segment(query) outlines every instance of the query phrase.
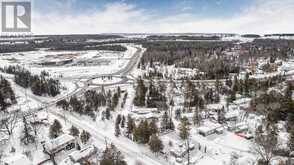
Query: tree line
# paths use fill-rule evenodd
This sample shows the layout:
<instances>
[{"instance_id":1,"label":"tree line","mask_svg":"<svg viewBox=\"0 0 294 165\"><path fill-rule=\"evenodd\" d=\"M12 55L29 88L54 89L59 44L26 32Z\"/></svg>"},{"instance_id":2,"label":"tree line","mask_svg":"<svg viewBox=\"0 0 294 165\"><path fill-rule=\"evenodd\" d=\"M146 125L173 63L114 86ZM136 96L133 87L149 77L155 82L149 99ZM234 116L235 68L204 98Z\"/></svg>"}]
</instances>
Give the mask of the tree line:
<instances>
[{"instance_id":1,"label":"tree line","mask_svg":"<svg viewBox=\"0 0 294 165\"><path fill-rule=\"evenodd\" d=\"M51 78L48 72L44 71L41 72L40 75L35 75L33 74L28 70L18 65L14 66L11 65L0 69L4 72L15 75L14 76L14 82L24 88L30 88L33 93L34 94L40 96L48 95L53 97L59 94L60 94L60 84L59 80Z\"/></svg>"},{"instance_id":2,"label":"tree line","mask_svg":"<svg viewBox=\"0 0 294 165\"><path fill-rule=\"evenodd\" d=\"M224 54L224 50L230 49L234 46L233 42L213 42L201 41L177 42L175 41L171 42L160 41L156 42L146 42L142 44L147 49L144 53L139 66L142 70L143 69L148 66L154 68L156 63L167 65L175 65L175 67L190 68L195 68L204 73L194 79L204 79L227 78L229 75L229 73L238 73L240 69L238 65L237 58L228 57L228 56Z\"/></svg>"},{"instance_id":3,"label":"tree line","mask_svg":"<svg viewBox=\"0 0 294 165\"><path fill-rule=\"evenodd\" d=\"M7 106L8 108L9 106L17 103L15 96L15 94L13 90L9 81L7 80L2 76L0 76L0 111L2 111L6 110Z\"/></svg>"},{"instance_id":4,"label":"tree line","mask_svg":"<svg viewBox=\"0 0 294 165\"><path fill-rule=\"evenodd\" d=\"M94 119L96 119L96 112L98 112L100 107L105 107L106 105L106 109L102 112L102 117L103 121L105 119L109 120L111 116L111 111L114 111L118 106L120 96L121 98L121 93L122 93L121 89L119 87L113 92L109 91L105 92L103 87L102 90L98 92L94 90L89 90L85 92L83 97L79 98L77 96L73 96L69 99L68 100L64 99L61 100L56 103L56 106L61 108L66 111L72 111L82 115L87 115L93 118Z\"/></svg>"}]
</instances>

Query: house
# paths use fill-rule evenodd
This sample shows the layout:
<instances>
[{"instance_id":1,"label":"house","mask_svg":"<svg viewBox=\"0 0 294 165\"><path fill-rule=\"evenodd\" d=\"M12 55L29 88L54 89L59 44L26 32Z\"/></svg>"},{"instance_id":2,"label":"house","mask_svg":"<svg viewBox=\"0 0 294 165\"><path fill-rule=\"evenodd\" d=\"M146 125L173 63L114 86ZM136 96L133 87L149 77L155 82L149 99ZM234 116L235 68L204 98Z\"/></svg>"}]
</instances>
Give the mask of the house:
<instances>
[{"instance_id":1,"label":"house","mask_svg":"<svg viewBox=\"0 0 294 165\"><path fill-rule=\"evenodd\" d=\"M231 111L227 113L224 115L225 120L228 121L236 121L237 120L239 115L240 115L238 111Z\"/></svg>"},{"instance_id":2,"label":"house","mask_svg":"<svg viewBox=\"0 0 294 165\"><path fill-rule=\"evenodd\" d=\"M4 158L3 161L3 165L33 165L32 161L29 160L25 155L21 154L16 154L16 155L9 157Z\"/></svg>"},{"instance_id":3,"label":"house","mask_svg":"<svg viewBox=\"0 0 294 165\"><path fill-rule=\"evenodd\" d=\"M228 130L231 131L235 131L237 133L243 132L248 130L249 129L248 124L244 123L246 122L240 122L242 123L233 124L232 126L232 124L228 126Z\"/></svg>"},{"instance_id":4,"label":"house","mask_svg":"<svg viewBox=\"0 0 294 165\"><path fill-rule=\"evenodd\" d=\"M170 150L171 155L172 155L177 158L180 158L184 156L188 153L188 150L186 144L182 143L178 143L178 144L174 146L174 148ZM195 146L195 144L191 142L189 145L189 150L191 150L189 151L194 150Z\"/></svg>"},{"instance_id":5,"label":"house","mask_svg":"<svg viewBox=\"0 0 294 165\"><path fill-rule=\"evenodd\" d=\"M47 142L44 142L43 145L44 152L49 152L47 153L53 154L65 149L68 150L70 150L75 147L75 138L73 136L66 134L64 134L60 136Z\"/></svg>"},{"instance_id":6,"label":"house","mask_svg":"<svg viewBox=\"0 0 294 165\"><path fill-rule=\"evenodd\" d=\"M70 154L69 157L74 163L79 162L83 160L87 159L92 156L96 153L97 153L97 148L93 145L91 145L83 148L79 151L75 151Z\"/></svg>"},{"instance_id":7,"label":"house","mask_svg":"<svg viewBox=\"0 0 294 165\"><path fill-rule=\"evenodd\" d=\"M142 115L150 113L154 113L158 112L158 109L156 108L145 108L137 107L133 106L131 111L134 113L139 114L137 115Z\"/></svg>"},{"instance_id":8,"label":"house","mask_svg":"<svg viewBox=\"0 0 294 165\"><path fill-rule=\"evenodd\" d=\"M217 123L207 122L202 126L197 128L199 134L203 136L207 136L213 134L217 132L220 133L222 133L223 130L219 129L222 128L222 125Z\"/></svg>"},{"instance_id":9,"label":"house","mask_svg":"<svg viewBox=\"0 0 294 165\"><path fill-rule=\"evenodd\" d=\"M174 149L171 149L170 151L171 155L172 155L177 158L183 157L187 152L187 150L183 148L178 148Z\"/></svg>"}]
</instances>

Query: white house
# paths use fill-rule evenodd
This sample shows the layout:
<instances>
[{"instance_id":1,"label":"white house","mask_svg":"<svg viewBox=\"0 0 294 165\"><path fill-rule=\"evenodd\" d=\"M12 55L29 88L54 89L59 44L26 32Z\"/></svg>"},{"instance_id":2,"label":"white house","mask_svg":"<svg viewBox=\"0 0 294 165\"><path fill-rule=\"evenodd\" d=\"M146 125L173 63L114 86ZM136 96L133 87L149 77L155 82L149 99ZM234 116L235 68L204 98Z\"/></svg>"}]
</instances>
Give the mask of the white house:
<instances>
[{"instance_id":1,"label":"white house","mask_svg":"<svg viewBox=\"0 0 294 165\"><path fill-rule=\"evenodd\" d=\"M81 161L83 159L87 159L93 155L97 152L97 148L93 145L91 145L86 147L85 147L80 150L81 151L76 151L72 152L69 156L72 161L76 163L77 162Z\"/></svg>"},{"instance_id":2,"label":"white house","mask_svg":"<svg viewBox=\"0 0 294 165\"><path fill-rule=\"evenodd\" d=\"M75 138L73 136L66 134L64 134L43 144L44 150L45 151L49 153L56 153L64 149L69 150L75 147Z\"/></svg>"},{"instance_id":3,"label":"white house","mask_svg":"<svg viewBox=\"0 0 294 165\"><path fill-rule=\"evenodd\" d=\"M199 134L205 136L206 136L216 133L217 130L221 130L219 129L222 128L222 125L218 123L206 122L205 122L203 126L197 128Z\"/></svg>"}]
</instances>

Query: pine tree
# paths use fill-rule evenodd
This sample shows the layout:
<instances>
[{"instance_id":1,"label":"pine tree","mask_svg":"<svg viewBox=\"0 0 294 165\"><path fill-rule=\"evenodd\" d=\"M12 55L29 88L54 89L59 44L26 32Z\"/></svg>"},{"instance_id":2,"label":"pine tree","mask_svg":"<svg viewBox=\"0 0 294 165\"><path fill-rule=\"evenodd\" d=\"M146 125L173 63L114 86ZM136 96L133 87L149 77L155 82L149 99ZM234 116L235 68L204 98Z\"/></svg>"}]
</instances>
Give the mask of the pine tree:
<instances>
[{"instance_id":1,"label":"pine tree","mask_svg":"<svg viewBox=\"0 0 294 165\"><path fill-rule=\"evenodd\" d=\"M102 158L100 162L100 165L127 165L127 162L124 160L124 156L120 153L122 152L118 151L116 147L115 147L112 143L110 147L106 146L106 148L103 152Z\"/></svg>"},{"instance_id":2,"label":"pine tree","mask_svg":"<svg viewBox=\"0 0 294 165\"><path fill-rule=\"evenodd\" d=\"M121 124L121 128L124 128L125 126L125 119L126 121L125 116L123 116L122 119Z\"/></svg>"},{"instance_id":3,"label":"pine tree","mask_svg":"<svg viewBox=\"0 0 294 165\"><path fill-rule=\"evenodd\" d=\"M292 126L292 130L291 128L288 144L289 148L291 152L294 151L294 126Z\"/></svg>"},{"instance_id":4,"label":"pine tree","mask_svg":"<svg viewBox=\"0 0 294 165\"><path fill-rule=\"evenodd\" d=\"M249 96L249 91L250 89L249 90L250 84L249 80L250 82L249 78L249 73L246 73L244 83L244 91L246 96Z\"/></svg>"},{"instance_id":5,"label":"pine tree","mask_svg":"<svg viewBox=\"0 0 294 165\"><path fill-rule=\"evenodd\" d=\"M288 131L289 132L290 132L292 127L294 124L294 114L293 113L289 113L287 117L286 127Z\"/></svg>"},{"instance_id":6,"label":"pine tree","mask_svg":"<svg viewBox=\"0 0 294 165\"><path fill-rule=\"evenodd\" d=\"M74 126L72 126L69 131L71 132L69 134L73 136L78 137L80 133L79 129Z\"/></svg>"},{"instance_id":7,"label":"pine tree","mask_svg":"<svg viewBox=\"0 0 294 165\"><path fill-rule=\"evenodd\" d=\"M120 136L121 133L119 124L116 124L115 127L115 135L116 137Z\"/></svg>"},{"instance_id":8,"label":"pine tree","mask_svg":"<svg viewBox=\"0 0 294 165\"><path fill-rule=\"evenodd\" d=\"M23 127L24 125L23 134L24 134L22 138L21 139L22 142L26 145L30 144L28 143L33 143L35 142L35 138L32 132L32 129L28 123L25 117L23 117Z\"/></svg>"},{"instance_id":9,"label":"pine tree","mask_svg":"<svg viewBox=\"0 0 294 165\"><path fill-rule=\"evenodd\" d=\"M165 111L162 117L160 125L161 125L161 131L166 131L168 128L168 124L169 118L167 112Z\"/></svg>"},{"instance_id":10,"label":"pine tree","mask_svg":"<svg viewBox=\"0 0 294 165\"><path fill-rule=\"evenodd\" d=\"M80 136L81 142L84 144L86 144L89 140L91 137L91 136L87 131L83 130Z\"/></svg>"},{"instance_id":11,"label":"pine tree","mask_svg":"<svg viewBox=\"0 0 294 165\"><path fill-rule=\"evenodd\" d=\"M233 89L233 91L231 91L229 98L229 102L232 102L236 100L236 93Z\"/></svg>"},{"instance_id":12,"label":"pine tree","mask_svg":"<svg viewBox=\"0 0 294 165\"><path fill-rule=\"evenodd\" d=\"M292 83L288 83L285 91L284 98L284 106L286 111L291 113L291 112L293 108L292 93L293 88L291 84Z\"/></svg>"},{"instance_id":13,"label":"pine tree","mask_svg":"<svg viewBox=\"0 0 294 165\"><path fill-rule=\"evenodd\" d=\"M158 129L156 124L156 120L155 119L151 119L153 120L151 121L149 127L151 135L152 134L157 134L158 133Z\"/></svg>"},{"instance_id":14,"label":"pine tree","mask_svg":"<svg viewBox=\"0 0 294 165\"><path fill-rule=\"evenodd\" d=\"M110 110L111 109L107 107L105 111L105 117L108 121L109 120L111 116Z\"/></svg>"},{"instance_id":15,"label":"pine tree","mask_svg":"<svg viewBox=\"0 0 294 165\"><path fill-rule=\"evenodd\" d=\"M180 109L176 109L175 114L175 119L177 120L181 119L181 110Z\"/></svg>"},{"instance_id":16,"label":"pine tree","mask_svg":"<svg viewBox=\"0 0 294 165\"><path fill-rule=\"evenodd\" d=\"M173 122L172 118L170 118L169 121L168 125L170 126L168 128L171 130L175 130L175 126Z\"/></svg>"},{"instance_id":17,"label":"pine tree","mask_svg":"<svg viewBox=\"0 0 294 165\"><path fill-rule=\"evenodd\" d=\"M193 124L196 125L200 125L200 116L198 110L199 109L195 109L194 111L193 118Z\"/></svg>"},{"instance_id":18,"label":"pine tree","mask_svg":"<svg viewBox=\"0 0 294 165\"><path fill-rule=\"evenodd\" d=\"M61 100L56 103L57 108L58 107L60 107L64 110L68 110L69 106L69 103L64 99Z\"/></svg>"},{"instance_id":19,"label":"pine tree","mask_svg":"<svg viewBox=\"0 0 294 165\"><path fill-rule=\"evenodd\" d=\"M115 122L116 125L120 125L122 119L120 114L118 114Z\"/></svg>"},{"instance_id":20,"label":"pine tree","mask_svg":"<svg viewBox=\"0 0 294 165\"><path fill-rule=\"evenodd\" d=\"M144 126L139 129L141 129L142 137L142 141L144 144L148 143L151 135L151 130L150 132L149 124L147 120L144 120L143 125Z\"/></svg>"},{"instance_id":21,"label":"pine tree","mask_svg":"<svg viewBox=\"0 0 294 165\"><path fill-rule=\"evenodd\" d=\"M181 122L179 126L180 135L181 139L182 139L184 140L188 138L190 129L189 127L189 123L188 118L184 117L181 119Z\"/></svg>"},{"instance_id":22,"label":"pine tree","mask_svg":"<svg viewBox=\"0 0 294 165\"><path fill-rule=\"evenodd\" d=\"M120 136L121 133L120 128L121 119L121 115L120 114L118 115L117 116L115 124L115 135L116 137Z\"/></svg>"},{"instance_id":23,"label":"pine tree","mask_svg":"<svg viewBox=\"0 0 294 165\"><path fill-rule=\"evenodd\" d=\"M127 133L129 137L131 133L132 134L134 130L134 129L136 126L134 120L130 117L132 116L128 115L127 129Z\"/></svg>"},{"instance_id":24,"label":"pine tree","mask_svg":"<svg viewBox=\"0 0 294 165\"><path fill-rule=\"evenodd\" d=\"M217 115L218 123L222 124L225 119L224 113L225 115L224 108L225 107L221 107L223 108L217 111Z\"/></svg>"},{"instance_id":25,"label":"pine tree","mask_svg":"<svg viewBox=\"0 0 294 165\"><path fill-rule=\"evenodd\" d=\"M159 152L163 149L163 145L162 142L156 134L153 134L150 138L150 140L148 144L151 151L155 153Z\"/></svg>"},{"instance_id":26,"label":"pine tree","mask_svg":"<svg viewBox=\"0 0 294 165\"><path fill-rule=\"evenodd\" d=\"M55 119L53 123L50 127L49 130L49 134L50 138L57 138L62 132L62 126L59 121Z\"/></svg>"},{"instance_id":27,"label":"pine tree","mask_svg":"<svg viewBox=\"0 0 294 165\"><path fill-rule=\"evenodd\" d=\"M137 80L136 94L134 100L134 105L139 106L145 106L145 101L146 93L147 89L144 84L144 82L141 78Z\"/></svg>"}]
</instances>

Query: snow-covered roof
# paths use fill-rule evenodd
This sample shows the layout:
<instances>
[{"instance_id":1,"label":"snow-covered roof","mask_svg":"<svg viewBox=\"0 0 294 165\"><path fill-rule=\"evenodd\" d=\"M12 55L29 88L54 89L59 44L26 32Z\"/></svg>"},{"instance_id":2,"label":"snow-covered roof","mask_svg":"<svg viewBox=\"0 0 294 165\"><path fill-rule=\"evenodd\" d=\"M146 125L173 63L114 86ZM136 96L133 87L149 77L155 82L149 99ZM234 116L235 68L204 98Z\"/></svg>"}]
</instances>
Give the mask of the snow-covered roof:
<instances>
[{"instance_id":1,"label":"snow-covered roof","mask_svg":"<svg viewBox=\"0 0 294 165\"><path fill-rule=\"evenodd\" d=\"M64 134L60 136L45 143L45 148L46 148L48 152L50 152L70 142L75 140L76 139L72 136L67 134Z\"/></svg>"},{"instance_id":2,"label":"snow-covered roof","mask_svg":"<svg viewBox=\"0 0 294 165\"><path fill-rule=\"evenodd\" d=\"M225 114L225 118L227 119L236 117L240 114L239 113L238 111L229 111L229 112Z\"/></svg>"},{"instance_id":3,"label":"snow-covered roof","mask_svg":"<svg viewBox=\"0 0 294 165\"><path fill-rule=\"evenodd\" d=\"M90 156L96 152L96 147L92 145L88 146L84 148L79 151L75 151L70 154L69 157L75 162L76 162L82 159Z\"/></svg>"},{"instance_id":4,"label":"snow-covered roof","mask_svg":"<svg viewBox=\"0 0 294 165\"><path fill-rule=\"evenodd\" d=\"M145 108L137 107L133 106L132 112L139 114L145 114L155 112L159 111L158 110L157 108Z\"/></svg>"},{"instance_id":5,"label":"snow-covered roof","mask_svg":"<svg viewBox=\"0 0 294 165\"><path fill-rule=\"evenodd\" d=\"M222 104L208 104L207 107L207 109L218 110L216 109L221 109L225 106Z\"/></svg>"},{"instance_id":6,"label":"snow-covered roof","mask_svg":"<svg viewBox=\"0 0 294 165\"><path fill-rule=\"evenodd\" d=\"M198 131L205 133L215 130L218 128L222 127L222 125L218 123L206 122L205 122L203 126L197 128Z\"/></svg>"},{"instance_id":7,"label":"snow-covered roof","mask_svg":"<svg viewBox=\"0 0 294 165\"><path fill-rule=\"evenodd\" d=\"M33 165L33 163L24 155L20 154L16 154L16 155L9 157L3 159L4 164L7 165Z\"/></svg>"}]
</instances>

